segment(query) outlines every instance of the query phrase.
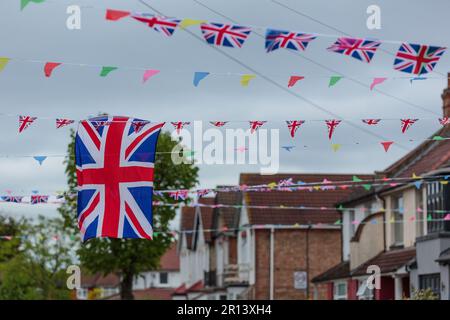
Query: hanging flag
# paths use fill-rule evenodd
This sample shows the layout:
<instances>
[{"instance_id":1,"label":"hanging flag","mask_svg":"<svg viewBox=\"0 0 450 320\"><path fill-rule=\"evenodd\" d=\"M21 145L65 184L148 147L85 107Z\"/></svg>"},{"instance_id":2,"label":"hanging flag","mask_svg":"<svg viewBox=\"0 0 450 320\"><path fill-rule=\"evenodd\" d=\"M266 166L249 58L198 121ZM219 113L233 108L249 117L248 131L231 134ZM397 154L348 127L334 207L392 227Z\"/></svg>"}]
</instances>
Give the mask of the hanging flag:
<instances>
[{"instance_id":1,"label":"hanging flag","mask_svg":"<svg viewBox=\"0 0 450 320\"><path fill-rule=\"evenodd\" d=\"M442 55L446 49L445 47L430 46L426 45L403 43L400 47L396 55L394 63L394 69L400 71L408 73L420 75L428 73L432 71Z\"/></svg>"},{"instance_id":2,"label":"hanging flag","mask_svg":"<svg viewBox=\"0 0 450 320\"><path fill-rule=\"evenodd\" d=\"M60 65L61 65L61 63L51 62L47 62L44 66L44 72L46 77L50 77L51 76L54 69Z\"/></svg>"},{"instance_id":3,"label":"hanging flag","mask_svg":"<svg viewBox=\"0 0 450 320\"><path fill-rule=\"evenodd\" d=\"M43 203L48 203L49 196L47 195L31 195L30 203L33 205Z\"/></svg>"},{"instance_id":4,"label":"hanging flag","mask_svg":"<svg viewBox=\"0 0 450 320\"><path fill-rule=\"evenodd\" d=\"M6 195L8 196L3 196L1 197L2 201L6 202L17 203L21 203L23 198L22 196L18 196Z\"/></svg>"},{"instance_id":5,"label":"hanging flag","mask_svg":"<svg viewBox=\"0 0 450 320\"><path fill-rule=\"evenodd\" d=\"M62 118L58 118L57 120L56 118L56 129L57 129L70 125L74 123L74 120L66 119Z\"/></svg>"},{"instance_id":6,"label":"hanging flag","mask_svg":"<svg viewBox=\"0 0 450 320\"><path fill-rule=\"evenodd\" d=\"M213 122L209 122L216 127L220 127L224 126L227 122L221 121L217 121Z\"/></svg>"},{"instance_id":7,"label":"hanging flag","mask_svg":"<svg viewBox=\"0 0 450 320\"><path fill-rule=\"evenodd\" d=\"M331 76L329 82L329 87L331 87L335 85L338 81L342 79L342 76Z\"/></svg>"},{"instance_id":8,"label":"hanging flag","mask_svg":"<svg viewBox=\"0 0 450 320\"><path fill-rule=\"evenodd\" d=\"M191 122L186 122L179 121L175 122L171 122L171 123L174 127L176 130L177 134L180 134L181 130L183 129L185 125L189 125L190 123Z\"/></svg>"},{"instance_id":9,"label":"hanging flag","mask_svg":"<svg viewBox=\"0 0 450 320\"><path fill-rule=\"evenodd\" d=\"M208 22L204 20L198 20L186 18L184 19L183 19L179 25L180 28L183 29L187 28L187 27L195 25L199 25L203 23L204 23Z\"/></svg>"},{"instance_id":10,"label":"hanging flag","mask_svg":"<svg viewBox=\"0 0 450 320\"><path fill-rule=\"evenodd\" d=\"M152 14L143 13L141 14L133 14L132 17L136 20L148 25L149 27L162 34L166 36L172 36L181 20L173 18L169 18L161 16L156 16Z\"/></svg>"},{"instance_id":11,"label":"hanging flag","mask_svg":"<svg viewBox=\"0 0 450 320\"><path fill-rule=\"evenodd\" d=\"M140 119L112 116L104 116L82 121L78 128L75 147L75 156L77 171L78 195L78 224L84 241L98 237L121 238L152 238L152 206L155 153L159 134L164 123L149 123L137 134L132 127L132 122ZM106 121L110 123L107 130L103 127L96 129L91 121Z\"/></svg>"},{"instance_id":12,"label":"hanging flag","mask_svg":"<svg viewBox=\"0 0 450 320\"><path fill-rule=\"evenodd\" d=\"M188 190L175 190L177 191L173 191L169 192L169 195L172 199L177 200L186 200L188 195Z\"/></svg>"},{"instance_id":13,"label":"hanging flag","mask_svg":"<svg viewBox=\"0 0 450 320\"><path fill-rule=\"evenodd\" d=\"M160 72L159 70L145 70L143 76L143 83L147 82L147 80Z\"/></svg>"},{"instance_id":14,"label":"hanging flag","mask_svg":"<svg viewBox=\"0 0 450 320\"><path fill-rule=\"evenodd\" d=\"M266 123L268 121L249 121L250 125L250 132L253 133Z\"/></svg>"},{"instance_id":15,"label":"hanging flag","mask_svg":"<svg viewBox=\"0 0 450 320\"><path fill-rule=\"evenodd\" d=\"M46 0L21 0L21 10L23 10L28 4L32 2L37 4L42 3Z\"/></svg>"},{"instance_id":16,"label":"hanging flag","mask_svg":"<svg viewBox=\"0 0 450 320\"><path fill-rule=\"evenodd\" d=\"M292 152L290 151L296 147L294 146L283 146L281 147L287 151L288 152Z\"/></svg>"},{"instance_id":17,"label":"hanging flag","mask_svg":"<svg viewBox=\"0 0 450 320\"><path fill-rule=\"evenodd\" d=\"M298 33L286 31L270 29L267 29L266 33L265 42L265 47L268 53L276 50L280 48L284 48L296 51L304 51L309 43L317 37L310 34L302 33Z\"/></svg>"},{"instance_id":18,"label":"hanging flag","mask_svg":"<svg viewBox=\"0 0 450 320\"><path fill-rule=\"evenodd\" d=\"M243 87L247 87L249 84L250 80L254 79L256 76L257 75L249 74L245 74L247 75L243 75L241 76L241 80L240 82Z\"/></svg>"},{"instance_id":19,"label":"hanging flag","mask_svg":"<svg viewBox=\"0 0 450 320\"><path fill-rule=\"evenodd\" d=\"M200 198L201 198L209 194L212 190L210 189L199 189L201 190L197 190L197 197Z\"/></svg>"},{"instance_id":20,"label":"hanging flag","mask_svg":"<svg viewBox=\"0 0 450 320\"><path fill-rule=\"evenodd\" d=\"M420 180L414 182L415 187L419 190L420 189L423 182Z\"/></svg>"},{"instance_id":21,"label":"hanging flag","mask_svg":"<svg viewBox=\"0 0 450 320\"><path fill-rule=\"evenodd\" d=\"M352 182L361 182L364 181L355 175L353 175L352 180Z\"/></svg>"},{"instance_id":22,"label":"hanging flag","mask_svg":"<svg viewBox=\"0 0 450 320\"><path fill-rule=\"evenodd\" d=\"M193 84L196 88L199 85L200 81L207 77L209 74L209 72L195 72L194 75Z\"/></svg>"},{"instance_id":23,"label":"hanging flag","mask_svg":"<svg viewBox=\"0 0 450 320\"><path fill-rule=\"evenodd\" d=\"M336 152L341 148L341 144L332 144L331 146L333 151Z\"/></svg>"},{"instance_id":24,"label":"hanging flag","mask_svg":"<svg viewBox=\"0 0 450 320\"><path fill-rule=\"evenodd\" d=\"M105 16L106 20L115 21L119 20L130 15L131 13L127 11L123 11L117 10L108 9L106 10L106 14Z\"/></svg>"},{"instance_id":25,"label":"hanging flag","mask_svg":"<svg viewBox=\"0 0 450 320\"><path fill-rule=\"evenodd\" d=\"M294 138L295 134L297 130L305 121L303 120L289 120L291 121L286 121L291 137Z\"/></svg>"},{"instance_id":26,"label":"hanging flag","mask_svg":"<svg viewBox=\"0 0 450 320\"><path fill-rule=\"evenodd\" d=\"M373 81L370 86L370 90L373 90L375 86L380 84L387 80L387 78L379 77L375 78L374 77Z\"/></svg>"},{"instance_id":27,"label":"hanging flag","mask_svg":"<svg viewBox=\"0 0 450 320\"><path fill-rule=\"evenodd\" d=\"M0 58L0 72L3 71L3 70L8 63L9 63L10 59L11 58L1 57Z\"/></svg>"},{"instance_id":28,"label":"hanging flag","mask_svg":"<svg viewBox=\"0 0 450 320\"><path fill-rule=\"evenodd\" d=\"M29 127L37 118L38 117L24 116L19 116L19 133L20 133Z\"/></svg>"},{"instance_id":29,"label":"hanging flag","mask_svg":"<svg viewBox=\"0 0 450 320\"><path fill-rule=\"evenodd\" d=\"M112 66L103 66L100 74L100 77L105 77L111 72L119 68Z\"/></svg>"},{"instance_id":30,"label":"hanging flag","mask_svg":"<svg viewBox=\"0 0 450 320\"><path fill-rule=\"evenodd\" d=\"M328 135L329 139L331 139L335 129L341 122L341 120L332 119L330 120L325 120L327 127L328 131Z\"/></svg>"},{"instance_id":31,"label":"hanging flag","mask_svg":"<svg viewBox=\"0 0 450 320\"><path fill-rule=\"evenodd\" d=\"M368 125L376 125L382 120L380 119L363 119L362 122Z\"/></svg>"},{"instance_id":32,"label":"hanging flag","mask_svg":"<svg viewBox=\"0 0 450 320\"><path fill-rule=\"evenodd\" d=\"M134 132L135 133L139 133L146 125L150 123L149 121L138 119L136 119L131 122L131 125Z\"/></svg>"},{"instance_id":33,"label":"hanging flag","mask_svg":"<svg viewBox=\"0 0 450 320\"><path fill-rule=\"evenodd\" d=\"M450 117L442 117L444 118L439 118L439 123L443 126L450 124Z\"/></svg>"},{"instance_id":34,"label":"hanging flag","mask_svg":"<svg viewBox=\"0 0 450 320\"><path fill-rule=\"evenodd\" d=\"M446 221L450 221L450 214L446 214L443 220Z\"/></svg>"},{"instance_id":35,"label":"hanging flag","mask_svg":"<svg viewBox=\"0 0 450 320\"><path fill-rule=\"evenodd\" d=\"M369 63L373 57L377 49L381 43L377 41L364 39L351 38L345 37L341 37L331 46L327 50L338 53L350 56L361 61Z\"/></svg>"},{"instance_id":36,"label":"hanging flag","mask_svg":"<svg viewBox=\"0 0 450 320\"><path fill-rule=\"evenodd\" d=\"M288 88L292 87L298 82L296 81L302 80L306 77L303 76L291 76L288 83Z\"/></svg>"},{"instance_id":37,"label":"hanging flag","mask_svg":"<svg viewBox=\"0 0 450 320\"><path fill-rule=\"evenodd\" d=\"M380 143L382 144L382 145L386 153L387 152L388 152L389 149L394 142L392 141L385 141Z\"/></svg>"},{"instance_id":38,"label":"hanging flag","mask_svg":"<svg viewBox=\"0 0 450 320\"><path fill-rule=\"evenodd\" d=\"M207 42L207 43L219 46L234 47L241 48L251 31L251 28L246 27L242 26L222 24L218 23L202 23L200 27L204 38Z\"/></svg>"},{"instance_id":39,"label":"hanging flag","mask_svg":"<svg viewBox=\"0 0 450 320\"><path fill-rule=\"evenodd\" d=\"M34 156L33 158L40 164L38 165L42 165L43 163L47 158L47 156Z\"/></svg>"},{"instance_id":40,"label":"hanging flag","mask_svg":"<svg viewBox=\"0 0 450 320\"><path fill-rule=\"evenodd\" d=\"M404 133L417 121L419 120L417 119L401 119L401 132Z\"/></svg>"}]
</instances>

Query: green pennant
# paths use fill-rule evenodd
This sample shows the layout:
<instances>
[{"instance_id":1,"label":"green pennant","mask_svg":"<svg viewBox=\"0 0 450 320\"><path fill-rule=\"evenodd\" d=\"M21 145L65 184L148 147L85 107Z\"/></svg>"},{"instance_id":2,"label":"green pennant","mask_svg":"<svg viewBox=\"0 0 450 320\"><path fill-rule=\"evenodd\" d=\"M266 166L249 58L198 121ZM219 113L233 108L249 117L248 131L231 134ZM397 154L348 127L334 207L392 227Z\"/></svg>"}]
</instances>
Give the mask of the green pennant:
<instances>
[{"instance_id":1,"label":"green pennant","mask_svg":"<svg viewBox=\"0 0 450 320\"><path fill-rule=\"evenodd\" d=\"M338 220L333 224L336 225L341 225L342 223L342 222L340 219Z\"/></svg>"},{"instance_id":2,"label":"green pennant","mask_svg":"<svg viewBox=\"0 0 450 320\"><path fill-rule=\"evenodd\" d=\"M103 66L100 75L101 77L105 77L111 72L119 68L112 66Z\"/></svg>"},{"instance_id":3,"label":"green pennant","mask_svg":"<svg viewBox=\"0 0 450 320\"><path fill-rule=\"evenodd\" d=\"M343 205L341 205L343 204L339 205L337 209L340 211L343 211L344 209Z\"/></svg>"},{"instance_id":4,"label":"green pennant","mask_svg":"<svg viewBox=\"0 0 450 320\"><path fill-rule=\"evenodd\" d=\"M361 179L355 175L352 177L352 181L355 182L360 182L363 180Z\"/></svg>"},{"instance_id":5,"label":"green pennant","mask_svg":"<svg viewBox=\"0 0 450 320\"><path fill-rule=\"evenodd\" d=\"M21 10L23 10L28 4L32 2L38 4L38 3L42 3L46 0L21 0Z\"/></svg>"},{"instance_id":6,"label":"green pennant","mask_svg":"<svg viewBox=\"0 0 450 320\"><path fill-rule=\"evenodd\" d=\"M369 191L371 189L372 185L370 184L364 184L363 187L366 191Z\"/></svg>"},{"instance_id":7,"label":"green pennant","mask_svg":"<svg viewBox=\"0 0 450 320\"><path fill-rule=\"evenodd\" d=\"M160 234L158 232L154 232L153 235L153 237L156 237Z\"/></svg>"},{"instance_id":8,"label":"green pennant","mask_svg":"<svg viewBox=\"0 0 450 320\"><path fill-rule=\"evenodd\" d=\"M441 141L446 139L440 136L435 136L432 138L432 140Z\"/></svg>"},{"instance_id":9,"label":"green pennant","mask_svg":"<svg viewBox=\"0 0 450 320\"><path fill-rule=\"evenodd\" d=\"M432 216L429 214L427 217L427 221L432 221Z\"/></svg>"},{"instance_id":10,"label":"green pennant","mask_svg":"<svg viewBox=\"0 0 450 320\"><path fill-rule=\"evenodd\" d=\"M329 87L331 87L335 85L338 81L342 79L342 76L331 76L329 83Z\"/></svg>"}]
</instances>

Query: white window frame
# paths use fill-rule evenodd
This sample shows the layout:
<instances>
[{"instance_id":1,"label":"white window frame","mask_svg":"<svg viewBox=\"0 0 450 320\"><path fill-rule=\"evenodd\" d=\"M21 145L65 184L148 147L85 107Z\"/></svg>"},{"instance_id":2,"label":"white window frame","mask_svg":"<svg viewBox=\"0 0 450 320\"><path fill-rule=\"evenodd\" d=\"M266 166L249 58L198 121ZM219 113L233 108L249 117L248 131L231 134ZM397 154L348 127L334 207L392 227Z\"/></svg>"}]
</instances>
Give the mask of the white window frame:
<instances>
[{"instance_id":1,"label":"white window frame","mask_svg":"<svg viewBox=\"0 0 450 320\"><path fill-rule=\"evenodd\" d=\"M337 281L333 282L333 300L347 300L348 298L348 291L347 282L345 281ZM345 287L345 294L340 295L339 293L338 295L338 290L337 290L340 285L344 285Z\"/></svg>"}]
</instances>

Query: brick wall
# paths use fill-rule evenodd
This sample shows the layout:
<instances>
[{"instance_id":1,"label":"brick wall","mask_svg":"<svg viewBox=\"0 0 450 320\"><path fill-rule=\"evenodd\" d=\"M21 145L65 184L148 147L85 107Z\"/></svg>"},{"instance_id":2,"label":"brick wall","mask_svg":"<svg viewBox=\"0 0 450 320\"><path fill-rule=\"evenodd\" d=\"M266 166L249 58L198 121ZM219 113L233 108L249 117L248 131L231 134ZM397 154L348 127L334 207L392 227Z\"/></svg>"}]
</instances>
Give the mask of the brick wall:
<instances>
[{"instance_id":1,"label":"brick wall","mask_svg":"<svg viewBox=\"0 0 450 320\"><path fill-rule=\"evenodd\" d=\"M237 237L235 236L230 236L229 238L228 236L229 246L229 264L237 264Z\"/></svg>"},{"instance_id":2,"label":"brick wall","mask_svg":"<svg viewBox=\"0 0 450 320\"><path fill-rule=\"evenodd\" d=\"M274 252L274 299L312 299L314 296L314 286L309 282L309 298L307 295L307 290L294 289L294 271L307 271L306 254L306 230L294 229L275 229L274 237L275 241ZM341 254L341 234L340 230L309 230L309 280L332 267L340 262ZM270 295L270 230L255 230L256 237L255 264L256 268L255 289L255 299L269 299ZM319 299L327 299L327 286L317 286Z\"/></svg>"}]
</instances>

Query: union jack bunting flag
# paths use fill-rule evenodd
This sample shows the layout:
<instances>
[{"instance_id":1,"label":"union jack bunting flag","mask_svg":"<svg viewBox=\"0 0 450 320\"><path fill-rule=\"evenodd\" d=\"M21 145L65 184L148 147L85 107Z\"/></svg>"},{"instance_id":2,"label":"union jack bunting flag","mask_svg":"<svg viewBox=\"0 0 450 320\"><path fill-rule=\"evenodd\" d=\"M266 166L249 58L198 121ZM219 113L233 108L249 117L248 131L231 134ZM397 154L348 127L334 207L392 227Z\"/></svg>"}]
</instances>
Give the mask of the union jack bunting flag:
<instances>
[{"instance_id":1,"label":"union jack bunting flag","mask_svg":"<svg viewBox=\"0 0 450 320\"><path fill-rule=\"evenodd\" d=\"M382 120L380 119L363 119L362 122L368 125L376 125Z\"/></svg>"},{"instance_id":2,"label":"union jack bunting flag","mask_svg":"<svg viewBox=\"0 0 450 320\"><path fill-rule=\"evenodd\" d=\"M177 200L185 200L187 198L188 194L188 190L175 190L177 191L173 191L169 192L169 195L172 199Z\"/></svg>"},{"instance_id":3,"label":"union jack bunting flag","mask_svg":"<svg viewBox=\"0 0 450 320\"><path fill-rule=\"evenodd\" d=\"M62 119L62 118L60 119L56 119L56 128L58 129L62 127L70 125L74 123L74 120L66 119Z\"/></svg>"},{"instance_id":4,"label":"union jack bunting flag","mask_svg":"<svg viewBox=\"0 0 450 320\"><path fill-rule=\"evenodd\" d=\"M1 199L5 202L20 203L22 202L22 198L24 197L20 196L14 196L9 195L5 196L2 196Z\"/></svg>"},{"instance_id":5,"label":"union jack bunting flag","mask_svg":"<svg viewBox=\"0 0 450 320\"><path fill-rule=\"evenodd\" d=\"M227 122L220 121L217 121L213 122L209 122L216 127L220 127L224 126Z\"/></svg>"},{"instance_id":6,"label":"union jack bunting flag","mask_svg":"<svg viewBox=\"0 0 450 320\"><path fill-rule=\"evenodd\" d=\"M419 75L428 73L432 71L442 55L446 49L445 47L441 47L424 45L403 43L400 47L396 55L394 63L394 69L400 71L408 73L413 74Z\"/></svg>"},{"instance_id":7,"label":"union jack bunting flag","mask_svg":"<svg viewBox=\"0 0 450 320\"><path fill-rule=\"evenodd\" d=\"M134 14L130 16L135 19L146 24L150 27L166 36L172 36L181 20L177 19L160 16L156 16L151 14L141 13L143 14Z\"/></svg>"},{"instance_id":8,"label":"union jack bunting flag","mask_svg":"<svg viewBox=\"0 0 450 320\"><path fill-rule=\"evenodd\" d=\"M404 133L419 119L401 119L401 129L402 133Z\"/></svg>"},{"instance_id":9,"label":"union jack bunting flag","mask_svg":"<svg viewBox=\"0 0 450 320\"><path fill-rule=\"evenodd\" d=\"M333 119L331 120L325 120L327 127L328 131L328 135L329 139L331 139L335 129L341 122L341 120L337 120Z\"/></svg>"},{"instance_id":10,"label":"union jack bunting flag","mask_svg":"<svg viewBox=\"0 0 450 320\"><path fill-rule=\"evenodd\" d=\"M251 31L251 28L246 27L242 26L231 25L216 23L202 23L200 27L204 38L209 44L220 46L232 47L236 47L241 48Z\"/></svg>"},{"instance_id":11,"label":"union jack bunting flag","mask_svg":"<svg viewBox=\"0 0 450 320\"><path fill-rule=\"evenodd\" d=\"M20 133L29 127L37 118L38 117L24 116L19 116L19 133Z\"/></svg>"},{"instance_id":12,"label":"union jack bunting flag","mask_svg":"<svg viewBox=\"0 0 450 320\"><path fill-rule=\"evenodd\" d=\"M291 121L286 121L291 137L294 138L295 134L297 130L305 121L301 120L295 120Z\"/></svg>"},{"instance_id":13,"label":"union jack bunting flag","mask_svg":"<svg viewBox=\"0 0 450 320\"><path fill-rule=\"evenodd\" d=\"M266 121L249 121L250 125L250 132L253 133L266 123Z\"/></svg>"},{"instance_id":14,"label":"union jack bunting flag","mask_svg":"<svg viewBox=\"0 0 450 320\"><path fill-rule=\"evenodd\" d=\"M32 204L47 203L49 198L49 196L47 195L31 195L30 203Z\"/></svg>"},{"instance_id":15,"label":"union jack bunting flag","mask_svg":"<svg viewBox=\"0 0 450 320\"><path fill-rule=\"evenodd\" d=\"M210 189L199 189L201 190L197 190L197 197L200 198L205 196L209 194L212 190Z\"/></svg>"},{"instance_id":16,"label":"union jack bunting flag","mask_svg":"<svg viewBox=\"0 0 450 320\"><path fill-rule=\"evenodd\" d=\"M350 56L361 61L370 62L374 55L377 49L381 43L377 41L362 39L342 37L337 39L337 40L333 45L328 48L328 50L334 52Z\"/></svg>"},{"instance_id":17,"label":"union jack bunting flag","mask_svg":"<svg viewBox=\"0 0 450 320\"><path fill-rule=\"evenodd\" d=\"M78 190L78 224L84 241L93 238L105 237L116 238L152 238L152 203L155 154L158 137L164 123L148 123L137 133L131 123L143 120L126 117L113 116L104 116L97 118L81 121L78 127L75 143L75 155ZM96 128L93 123L97 121L107 121L109 125Z\"/></svg>"},{"instance_id":18,"label":"union jack bunting flag","mask_svg":"<svg viewBox=\"0 0 450 320\"><path fill-rule=\"evenodd\" d=\"M442 118L439 118L439 123L444 126L450 124L450 117L446 117Z\"/></svg>"},{"instance_id":19,"label":"union jack bunting flag","mask_svg":"<svg viewBox=\"0 0 450 320\"><path fill-rule=\"evenodd\" d=\"M270 29L267 29L266 33L265 42L265 47L267 52L271 52L280 48L284 48L297 51L304 51L309 43L317 37L310 34L302 33L298 33L286 31Z\"/></svg>"},{"instance_id":20,"label":"union jack bunting flag","mask_svg":"<svg viewBox=\"0 0 450 320\"><path fill-rule=\"evenodd\" d=\"M171 122L171 123L174 127L176 130L177 134L180 134L181 130L183 129L185 125L189 125L190 123L191 122L186 122L179 121L175 122Z\"/></svg>"},{"instance_id":21,"label":"union jack bunting flag","mask_svg":"<svg viewBox=\"0 0 450 320\"><path fill-rule=\"evenodd\" d=\"M137 120L136 121L132 121L132 126L134 130L135 133L139 133L144 126L149 123L149 121L145 121Z\"/></svg>"}]
</instances>

